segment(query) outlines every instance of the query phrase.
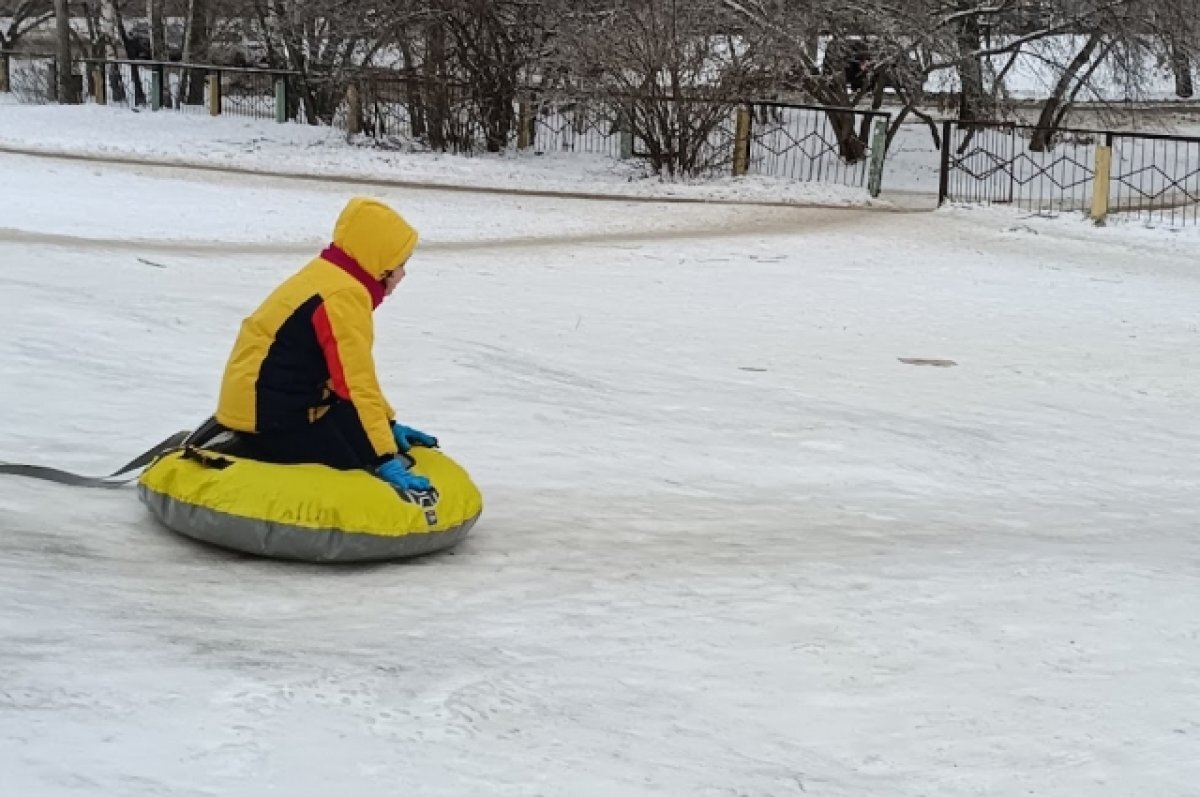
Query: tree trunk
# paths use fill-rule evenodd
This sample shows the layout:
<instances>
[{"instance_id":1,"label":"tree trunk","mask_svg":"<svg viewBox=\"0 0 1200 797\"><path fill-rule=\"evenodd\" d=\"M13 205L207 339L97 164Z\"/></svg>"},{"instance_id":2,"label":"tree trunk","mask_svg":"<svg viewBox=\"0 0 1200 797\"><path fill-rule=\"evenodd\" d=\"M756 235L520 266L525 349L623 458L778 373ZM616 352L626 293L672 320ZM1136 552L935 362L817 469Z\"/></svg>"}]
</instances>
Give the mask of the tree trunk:
<instances>
[{"instance_id":1,"label":"tree trunk","mask_svg":"<svg viewBox=\"0 0 1200 797\"><path fill-rule=\"evenodd\" d=\"M151 59L160 62L168 60L168 52L163 15L163 0L147 0L148 26L149 30ZM169 86L166 80L162 80L160 86L159 106L164 107L169 107Z\"/></svg>"},{"instance_id":2,"label":"tree trunk","mask_svg":"<svg viewBox=\"0 0 1200 797\"><path fill-rule=\"evenodd\" d=\"M81 100L76 89L76 84L72 77L72 69L70 31L70 15L67 0L54 0L56 23L56 98L59 103L76 104Z\"/></svg>"},{"instance_id":3,"label":"tree trunk","mask_svg":"<svg viewBox=\"0 0 1200 797\"><path fill-rule=\"evenodd\" d=\"M207 14L208 0L188 0L187 11L186 29L182 56L185 63L195 63L208 60L209 36ZM206 75L203 69L187 69L183 75L182 98L183 103L189 105L203 105L205 100L205 85Z\"/></svg>"},{"instance_id":4,"label":"tree trunk","mask_svg":"<svg viewBox=\"0 0 1200 797\"><path fill-rule=\"evenodd\" d=\"M1052 93L1043 104L1036 129L1030 141L1029 150L1033 152L1042 152L1052 148L1052 141L1063 116L1059 112L1066 96L1082 70L1089 64L1096 50L1103 41L1104 34L1093 33L1085 45L1066 68L1056 84Z\"/></svg>"},{"instance_id":5,"label":"tree trunk","mask_svg":"<svg viewBox=\"0 0 1200 797\"><path fill-rule=\"evenodd\" d=\"M486 147L488 152L500 152L507 146L513 122L514 93L506 86L496 86L482 98L482 106L485 128Z\"/></svg>"},{"instance_id":6,"label":"tree trunk","mask_svg":"<svg viewBox=\"0 0 1200 797\"><path fill-rule=\"evenodd\" d=\"M855 118L854 113L827 112L828 119L838 144L840 157L848 163L856 163L865 157L867 147L864 141L859 137L855 128ZM802 86L820 104L836 107L850 107L850 99L846 93L843 72L835 69L833 79L808 72L801 77Z\"/></svg>"},{"instance_id":7,"label":"tree trunk","mask_svg":"<svg viewBox=\"0 0 1200 797\"><path fill-rule=\"evenodd\" d=\"M858 135L855 125L855 115L851 112L839 112L831 111L826 113L837 142L840 157L848 163L856 163L866 156L866 144ZM800 78L801 88L813 97L817 103L829 106L850 108L850 98L846 95L844 79L840 71L835 71L833 79L806 71Z\"/></svg>"},{"instance_id":8,"label":"tree trunk","mask_svg":"<svg viewBox=\"0 0 1200 797\"><path fill-rule=\"evenodd\" d=\"M129 56L127 35L117 0L103 0L101 7L101 28L114 57L119 60L127 60ZM110 84L113 100L119 103L126 103L127 97L119 66L113 65L110 71ZM143 107L146 103L146 93L141 81L140 69L134 65L130 69L134 92L134 105Z\"/></svg>"},{"instance_id":9,"label":"tree trunk","mask_svg":"<svg viewBox=\"0 0 1200 797\"><path fill-rule=\"evenodd\" d=\"M977 16L972 14L963 17L956 30L956 38L959 55L958 71L960 79L960 98L958 119L964 123L982 119L985 115L981 113L986 103L986 92L984 86L982 65L979 56L975 55L980 46L980 30ZM958 4L959 10L968 10L974 0L961 0Z\"/></svg>"},{"instance_id":10,"label":"tree trunk","mask_svg":"<svg viewBox=\"0 0 1200 797\"><path fill-rule=\"evenodd\" d=\"M1178 97L1186 99L1194 96L1194 87L1190 54L1177 43L1173 42L1169 45L1171 56L1171 64L1175 80L1175 92Z\"/></svg>"},{"instance_id":11,"label":"tree trunk","mask_svg":"<svg viewBox=\"0 0 1200 797\"><path fill-rule=\"evenodd\" d=\"M446 51L445 32L441 25L434 23L427 29L427 50L424 65L425 78L426 120L429 146L434 150L445 151L447 147L447 128L450 115L448 89L445 83L445 67Z\"/></svg>"},{"instance_id":12,"label":"tree trunk","mask_svg":"<svg viewBox=\"0 0 1200 797\"><path fill-rule=\"evenodd\" d=\"M151 57L155 61L167 61L167 45L165 39L165 30L163 16L163 0L147 0L147 10Z\"/></svg>"},{"instance_id":13,"label":"tree trunk","mask_svg":"<svg viewBox=\"0 0 1200 797\"><path fill-rule=\"evenodd\" d=\"M401 38L398 44L402 54L406 77L405 82L406 99L411 126L411 134L414 139L421 140L427 136L426 107L421 89L421 83L417 76L416 65L411 46L407 39Z\"/></svg>"}]
</instances>

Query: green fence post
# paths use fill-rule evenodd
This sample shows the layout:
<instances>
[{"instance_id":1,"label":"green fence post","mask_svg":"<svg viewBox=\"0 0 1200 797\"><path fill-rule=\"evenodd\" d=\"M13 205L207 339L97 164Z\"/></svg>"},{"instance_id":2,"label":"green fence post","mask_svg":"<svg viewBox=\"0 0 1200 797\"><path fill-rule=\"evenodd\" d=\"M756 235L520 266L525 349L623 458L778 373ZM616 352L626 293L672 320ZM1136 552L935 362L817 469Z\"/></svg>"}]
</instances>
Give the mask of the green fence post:
<instances>
[{"instance_id":1,"label":"green fence post","mask_svg":"<svg viewBox=\"0 0 1200 797\"><path fill-rule=\"evenodd\" d=\"M872 131L871 142L871 156L868 189L871 197L878 197L881 191L886 151L887 133L889 125L889 117L880 117L875 120Z\"/></svg>"},{"instance_id":2,"label":"green fence post","mask_svg":"<svg viewBox=\"0 0 1200 797\"><path fill-rule=\"evenodd\" d=\"M281 124L287 122L287 86L285 77L281 76L276 78L275 85L275 114L276 122Z\"/></svg>"}]
</instances>

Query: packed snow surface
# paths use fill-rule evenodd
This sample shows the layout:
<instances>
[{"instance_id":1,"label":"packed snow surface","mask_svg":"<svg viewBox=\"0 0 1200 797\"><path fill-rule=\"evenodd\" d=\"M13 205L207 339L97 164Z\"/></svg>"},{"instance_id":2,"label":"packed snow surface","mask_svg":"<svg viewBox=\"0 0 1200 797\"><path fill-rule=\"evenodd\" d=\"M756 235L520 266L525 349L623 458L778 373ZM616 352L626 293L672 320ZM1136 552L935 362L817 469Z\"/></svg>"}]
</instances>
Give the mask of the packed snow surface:
<instances>
[{"instance_id":1,"label":"packed snow surface","mask_svg":"<svg viewBox=\"0 0 1200 797\"><path fill-rule=\"evenodd\" d=\"M1200 778L1200 548L1198 540L1200 287L1193 237L957 208L930 214L515 197L271 180L0 156L0 404L0 458L99 474L212 412L222 367L242 317L328 238L336 210L356 191L381 196L410 217L424 236L405 285L376 313L380 380L403 421L436 434L485 492L483 520L455 552L402 563L328 568L254 559L199 545L156 526L131 490L89 491L0 477L0 793L16 795L724 795L1194 795Z\"/></svg>"}]
</instances>

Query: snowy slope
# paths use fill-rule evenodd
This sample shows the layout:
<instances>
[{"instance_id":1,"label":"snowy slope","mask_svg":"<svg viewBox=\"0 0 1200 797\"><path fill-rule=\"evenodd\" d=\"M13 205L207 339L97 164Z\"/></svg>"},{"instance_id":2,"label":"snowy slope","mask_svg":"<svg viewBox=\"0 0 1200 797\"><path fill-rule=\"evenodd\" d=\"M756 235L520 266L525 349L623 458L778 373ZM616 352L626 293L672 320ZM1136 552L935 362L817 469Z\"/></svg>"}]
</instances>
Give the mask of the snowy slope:
<instances>
[{"instance_id":1,"label":"snowy slope","mask_svg":"<svg viewBox=\"0 0 1200 797\"><path fill-rule=\"evenodd\" d=\"M1200 588L1197 525L1200 293L1193 241L961 211L918 216L846 210L753 209L493 198L392 189L385 196L420 220L424 240L403 289L378 312L381 380L405 420L436 433L477 479L487 498L483 521L456 553L403 564L331 569L245 559L191 543L153 525L131 491L86 492L11 478L0 482L0 794L44 795L613 795L1192 795L1200 773ZM0 232L0 457L100 472L208 413L239 319L322 240L338 204L358 188L110 169L0 156L7 230ZM952 368L904 365L899 357L953 359Z\"/></svg>"}]
</instances>

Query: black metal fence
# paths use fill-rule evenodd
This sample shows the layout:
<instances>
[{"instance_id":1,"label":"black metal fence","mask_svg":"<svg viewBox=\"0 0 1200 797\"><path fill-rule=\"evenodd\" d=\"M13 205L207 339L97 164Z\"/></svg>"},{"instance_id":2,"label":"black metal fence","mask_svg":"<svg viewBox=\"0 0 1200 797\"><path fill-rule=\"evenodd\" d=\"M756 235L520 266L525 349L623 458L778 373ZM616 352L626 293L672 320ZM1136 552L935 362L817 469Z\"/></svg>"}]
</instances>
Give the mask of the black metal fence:
<instances>
[{"instance_id":1,"label":"black metal fence","mask_svg":"<svg viewBox=\"0 0 1200 797\"><path fill-rule=\"evenodd\" d=\"M1088 209L1091 205L1095 167L1096 134L1090 131L1062 130L1044 151L1031 151L1030 144L1038 129L1014 124L978 124L969 126L954 122L945 122L943 128L941 200L967 203L1012 204L1025 209L1055 211Z\"/></svg>"},{"instance_id":2,"label":"black metal fence","mask_svg":"<svg viewBox=\"0 0 1200 797\"><path fill-rule=\"evenodd\" d=\"M873 135L872 122L891 119L888 113L827 108L823 106L731 101L720 106L720 117L710 126L694 126L689 132L703 136L697 143L697 173L707 175L754 174L807 182L828 182L853 187L867 187L872 156L882 142ZM636 98L567 98L533 100L530 107L530 140L536 152L584 152L616 158L649 157L651 148L646 131L653 124L646 117L654 114L667 116L676 129L687 129L690 116L685 109L652 107L667 100L640 101ZM737 154L740 147L745 161L739 164ZM744 125L739 133L739 117Z\"/></svg>"},{"instance_id":3,"label":"black metal fence","mask_svg":"<svg viewBox=\"0 0 1200 797\"><path fill-rule=\"evenodd\" d=\"M751 106L749 173L858 187L867 185L870 164L876 148L883 145L882 139L872 135L872 124L878 120L886 123L891 118L889 113L862 111L836 111L820 106L758 103Z\"/></svg>"},{"instance_id":4,"label":"black metal fence","mask_svg":"<svg viewBox=\"0 0 1200 797\"><path fill-rule=\"evenodd\" d=\"M497 107L469 85L426 81L417 76L385 71L365 72L351 76L305 75L293 72L182 63L91 59L77 62L74 69L84 101L125 106L323 124L368 136L392 146L467 153L512 148L540 153L581 153L649 163L652 168L688 176L765 175L799 181L833 182L853 187L866 187L874 147L872 121L888 115L844 109L729 100L655 98L606 95L569 95L533 87L519 89L509 107ZM9 89L25 102L45 102L57 99L51 55L7 54Z\"/></svg>"},{"instance_id":5,"label":"black metal fence","mask_svg":"<svg viewBox=\"0 0 1200 797\"><path fill-rule=\"evenodd\" d=\"M1107 133L1106 144L1112 151L1109 206L1112 211L1132 214L1150 221L1177 226L1200 224L1200 138L1149 134Z\"/></svg>"},{"instance_id":6,"label":"black metal fence","mask_svg":"<svg viewBox=\"0 0 1200 797\"><path fill-rule=\"evenodd\" d=\"M944 122L939 202L1009 204L1035 212L1082 211L1099 220L1113 213L1160 223L1179 225L1200 224L1200 137L1075 129L1050 129L1002 123L991 124Z\"/></svg>"},{"instance_id":7,"label":"black metal fence","mask_svg":"<svg viewBox=\"0 0 1200 797\"><path fill-rule=\"evenodd\" d=\"M816 106L753 102L563 94L530 87L519 90L509 107L495 107L466 84L432 83L401 73L377 72L346 76L303 75L295 72L181 63L90 59L76 62L73 78L86 102L328 125L396 146L468 153L497 148L546 153L586 153L613 159L640 160L694 177L751 174L877 189L882 169L882 135L878 123L891 121L888 114ZM1046 130L1017 124L944 122L939 202L1008 204L1034 211L1084 211L1098 218L1113 212L1173 225L1200 225L1200 137L1073 129ZM54 102L57 90L52 55L0 53L0 88L27 102Z\"/></svg>"},{"instance_id":8,"label":"black metal fence","mask_svg":"<svg viewBox=\"0 0 1200 797\"><path fill-rule=\"evenodd\" d=\"M587 98L548 95L530 92L527 97L519 123L526 125L526 141L536 153L569 152L606 156L613 159L628 158L635 155L631 122L633 110L630 106L611 101L598 101Z\"/></svg>"},{"instance_id":9,"label":"black metal fence","mask_svg":"<svg viewBox=\"0 0 1200 797\"><path fill-rule=\"evenodd\" d=\"M185 113L224 114L252 118L271 119L279 117L279 100L292 99L288 116L291 120L303 120L304 114L298 91L300 76L296 73L244 68L164 62L100 59L82 59L74 62L72 78L83 101L124 107L172 110ZM54 57L46 55L13 54L6 56L8 85L6 89L23 102L52 102L58 100Z\"/></svg>"}]
</instances>

